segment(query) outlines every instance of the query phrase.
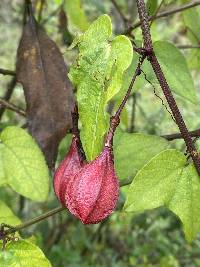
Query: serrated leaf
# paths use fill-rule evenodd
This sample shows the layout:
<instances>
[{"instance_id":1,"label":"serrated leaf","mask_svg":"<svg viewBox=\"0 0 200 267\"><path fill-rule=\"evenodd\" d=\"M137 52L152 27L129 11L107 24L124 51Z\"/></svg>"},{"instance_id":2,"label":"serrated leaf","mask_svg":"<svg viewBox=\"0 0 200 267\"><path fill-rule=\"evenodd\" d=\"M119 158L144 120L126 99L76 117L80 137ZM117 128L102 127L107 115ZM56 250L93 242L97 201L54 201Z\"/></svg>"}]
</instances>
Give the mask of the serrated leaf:
<instances>
[{"instance_id":1,"label":"serrated leaf","mask_svg":"<svg viewBox=\"0 0 200 267\"><path fill-rule=\"evenodd\" d=\"M14 226L15 225L20 224L21 222L19 218L13 214L12 210L3 202L0 199L0 224L4 223L10 225Z\"/></svg>"},{"instance_id":2,"label":"serrated leaf","mask_svg":"<svg viewBox=\"0 0 200 267\"><path fill-rule=\"evenodd\" d=\"M197 97L196 94L193 80L188 68L186 61L183 55L180 51L180 50L170 43L162 41L158 41L154 43L154 50L163 71L165 75L167 81L172 91L186 99L194 103L198 102L197 101Z\"/></svg>"},{"instance_id":3,"label":"serrated leaf","mask_svg":"<svg viewBox=\"0 0 200 267\"><path fill-rule=\"evenodd\" d=\"M160 137L151 135L147 135L138 133L124 133L118 130L114 138L114 147L115 165L118 176L121 179L125 179L134 176L137 172L140 169L153 157L160 152L167 149L169 147L169 143L164 139Z\"/></svg>"},{"instance_id":4,"label":"serrated leaf","mask_svg":"<svg viewBox=\"0 0 200 267\"><path fill-rule=\"evenodd\" d=\"M40 249L40 248L33 244L29 242L24 240L21 240L17 242L11 242L7 244L6 249L6 250L0 253L0 266L5 267L40 267L38 266L45 267L51 267L51 264Z\"/></svg>"},{"instance_id":5,"label":"serrated leaf","mask_svg":"<svg viewBox=\"0 0 200 267\"><path fill-rule=\"evenodd\" d=\"M43 155L41 151L36 143L30 135L24 130L17 127L11 126L6 128L1 132L0 139L0 157L2 160L2 166L3 166L6 183L11 186L11 188L20 194L33 200L40 201L45 201L48 195L49 187L49 172Z\"/></svg>"},{"instance_id":6,"label":"serrated leaf","mask_svg":"<svg viewBox=\"0 0 200 267\"><path fill-rule=\"evenodd\" d=\"M117 36L111 43L109 39L110 39L112 32L112 27L110 17L106 15L103 15L93 22L85 33L79 39L78 45L79 49L79 54L75 64L73 66L70 71L70 78L75 86L78 88L77 98L79 107L80 119L83 126L81 134L81 138L86 155L88 160L92 160L98 155L102 148L104 135L108 127L108 123L109 119L105 111L107 103L119 90L121 88L123 72L127 69L131 62L132 58L132 46L130 40L124 36Z\"/></svg>"},{"instance_id":7,"label":"serrated leaf","mask_svg":"<svg viewBox=\"0 0 200 267\"><path fill-rule=\"evenodd\" d=\"M65 3L64 7L67 13L69 30L72 34L76 34L78 32L84 32L89 27L89 23L86 15L82 7L81 6L81 0L66 0Z\"/></svg>"},{"instance_id":8,"label":"serrated leaf","mask_svg":"<svg viewBox=\"0 0 200 267\"><path fill-rule=\"evenodd\" d=\"M166 206L180 218L183 224L183 227L186 238L190 241L195 238L195 237L200 230L200 211L199 207L200 203L200 183L198 175L193 165L186 166L187 160L184 154L174 149L166 150L160 153L153 158L138 172L129 188L125 205L125 211L130 212L138 213L145 210L152 209L162 206Z\"/></svg>"}]
</instances>

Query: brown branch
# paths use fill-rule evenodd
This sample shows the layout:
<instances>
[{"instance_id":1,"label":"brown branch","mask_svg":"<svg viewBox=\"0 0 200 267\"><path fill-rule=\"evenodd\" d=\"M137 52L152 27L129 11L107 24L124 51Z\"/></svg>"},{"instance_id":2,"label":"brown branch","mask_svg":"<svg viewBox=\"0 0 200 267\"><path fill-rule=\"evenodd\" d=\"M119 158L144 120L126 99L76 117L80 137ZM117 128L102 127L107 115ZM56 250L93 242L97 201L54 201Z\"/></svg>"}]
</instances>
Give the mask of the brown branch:
<instances>
[{"instance_id":1,"label":"brown branch","mask_svg":"<svg viewBox=\"0 0 200 267\"><path fill-rule=\"evenodd\" d=\"M6 69L4 69L0 68L0 74L5 75L15 76L16 75L15 71L10 70Z\"/></svg>"},{"instance_id":2,"label":"brown branch","mask_svg":"<svg viewBox=\"0 0 200 267\"><path fill-rule=\"evenodd\" d=\"M200 45L193 45L189 44L191 45L176 45L177 48L182 49L199 49L200 47Z\"/></svg>"},{"instance_id":3,"label":"brown branch","mask_svg":"<svg viewBox=\"0 0 200 267\"><path fill-rule=\"evenodd\" d=\"M56 15L57 15L57 14L60 10L62 7L62 3L58 8L51 12L53 13L49 14L50 15L46 18L42 20L41 20L40 24L43 26L53 17Z\"/></svg>"},{"instance_id":4,"label":"brown branch","mask_svg":"<svg viewBox=\"0 0 200 267\"><path fill-rule=\"evenodd\" d=\"M8 235L9 234L15 233L15 232L23 229L27 227L40 222L56 214L57 213L61 212L66 209L63 207L58 207L45 213L37 217L23 223L16 226L12 227L4 232Z\"/></svg>"},{"instance_id":5,"label":"brown branch","mask_svg":"<svg viewBox=\"0 0 200 267\"><path fill-rule=\"evenodd\" d=\"M24 117L26 117L26 115L25 111L19 108L13 104L12 104L1 98L0 99L0 106L2 106L15 112Z\"/></svg>"},{"instance_id":6,"label":"brown branch","mask_svg":"<svg viewBox=\"0 0 200 267\"><path fill-rule=\"evenodd\" d=\"M151 64L155 74L158 80L172 113L176 123L184 140L187 147L187 152L190 154L195 166L198 173L200 176L200 159L197 152L194 144L186 125L180 112L175 100L173 96L170 88L168 84L155 54L153 50L152 40L151 37L149 24L148 19L148 14L147 14L145 5L144 0L136 0L138 8L139 16L141 23L142 32L143 36L144 44L144 52L147 56Z\"/></svg>"},{"instance_id":7,"label":"brown branch","mask_svg":"<svg viewBox=\"0 0 200 267\"><path fill-rule=\"evenodd\" d=\"M157 19L173 15L174 14L178 13L183 11L194 7L200 5L200 0L196 0L198 1L195 1L191 3L180 6L182 7L174 8L174 9L162 12L161 12L155 16L156 15L148 17L149 22L150 21L157 20ZM136 23L129 27L130 28L126 31L129 32L138 27L141 26L141 22L136 22Z\"/></svg>"},{"instance_id":8,"label":"brown branch","mask_svg":"<svg viewBox=\"0 0 200 267\"><path fill-rule=\"evenodd\" d=\"M16 77L14 76L9 84L8 83L7 89L3 98L5 101L9 101L10 98L12 94L17 83ZM5 107L0 107L0 121L1 119L1 118L5 110Z\"/></svg>"},{"instance_id":9,"label":"brown branch","mask_svg":"<svg viewBox=\"0 0 200 267\"><path fill-rule=\"evenodd\" d=\"M181 134L179 133L176 133L172 134L164 135L160 136L162 137L168 140L168 141L172 141L177 139L181 139L183 138ZM200 129L196 129L198 130L190 131L189 133L191 137L200 137Z\"/></svg>"},{"instance_id":10,"label":"brown branch","mask_svg":"<svg viewBox=\"0 0 200 267\"><path fill-rule=\"evenodd\" d=\"M8 235L16 232L28 227L32 225L40 222L52 216L65 210L66 211L68 210L64 207L58 207L44 213L39 216L29 220L23 223L19 224L15 226L8 226L9 229L5 231L5 234ZM133 178L129 178L120 182L120 187L122 187L126 185L128 185L132 182Z\"/></svg>"},{"instance_id":11,"label":"brown branch","mask_svg":"<svg viewBox=\"0 0 200 267\"><path fill-rule=\"evenodd\" d=\"M135 128L135 121L136 113L135 115L136 111L136 107L137 97L137 93L134 93L132 96L132 108L131 115L130 126L128 130L129 133L133 133Z\"/></svg>"},{"instance_id":12,"label":"brown branch","mask_svg":"<svg viewBox=\"0 0 200 267\"><path fill-rule=\"evenodd\" d=\"M110 0L118 13L119 14L121 18L124 23L125 27L127 26L127 23L129 23L128 17L127 19L126 17L121 10L121 9L116 1L117 0Z\"/></svg>"},{"instance_id":13,"label":"brown branch","mask_svg":"<svg viewBox=\"0 0 200 267\"><path fill-rule=\"evenodd\" d=\"M40 22L42 18L42 14L44 9L45 4L45 0L41 0L40 3L40 7L38 13L38 22Z\"/></svg>"},{"instance_id":14,"label":"brown branch","mask_svg":"<svg viewBox=\"0 0 200 267\"><path fill-rule=\"evenodd\" d=\"M110 123L110 127L106 138L105 145L105 146L112 147L114 133L120 121L120 116L123 109L131 93L132 89L133 86L138 75L139 76L141 73L141 67L146 57L146 55L142 55L139 60L135 71L129 86L127 91L122 101L113 117L111 117Z\"/></svg>"}]
</instances>

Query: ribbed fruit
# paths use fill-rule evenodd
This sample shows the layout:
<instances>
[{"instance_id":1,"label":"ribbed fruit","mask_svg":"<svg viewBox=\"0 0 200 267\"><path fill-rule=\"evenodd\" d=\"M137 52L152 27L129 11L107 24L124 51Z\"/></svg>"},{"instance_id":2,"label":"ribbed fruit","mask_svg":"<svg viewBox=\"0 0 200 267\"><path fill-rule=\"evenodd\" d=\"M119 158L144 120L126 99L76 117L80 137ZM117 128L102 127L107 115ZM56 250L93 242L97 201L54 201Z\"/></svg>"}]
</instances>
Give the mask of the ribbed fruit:
<instances>
[{"instance_id":1,"label":"ribbed fruit","mask_svg":"<svg viewBox=\"0 0 200 267\"><path fill-rule=\"evenodd\" d=\"M85 163L82 158L79 151L79 142L80 142L78 138L74 136L72 139L72 142L69 150L67 154L56 170L55 172L53 181L54 185L54 190L57 197L63 206L66 206L65 196L65 192L68 185L69 180L83 167Z\"/></svg>"},{"instance_id":2,"label":"ribbed fruit","mask_svg":"<svg viewBox=\"0 0 200 267\"><path fill-rule=\"evenodd\" d=\"M69 179L67 186L65 189L65 204L69 211L81 220L85 224L94 224L99 222L104 219L112 213L116 206L118 198L119 192L119 183L114 168L112 149L105 146L103 150L99 156L94 160L84 166L75 174L73 178Z\"/></svg>"}]
</instances>

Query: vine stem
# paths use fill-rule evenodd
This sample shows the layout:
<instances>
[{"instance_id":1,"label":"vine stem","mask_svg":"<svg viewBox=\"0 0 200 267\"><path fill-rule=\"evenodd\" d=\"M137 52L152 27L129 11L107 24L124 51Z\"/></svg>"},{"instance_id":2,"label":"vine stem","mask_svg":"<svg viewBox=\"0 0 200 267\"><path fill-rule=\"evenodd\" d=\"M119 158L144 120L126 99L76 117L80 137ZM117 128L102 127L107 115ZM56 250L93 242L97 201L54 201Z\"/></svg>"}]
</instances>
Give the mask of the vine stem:
<instances>
[{"instance_id":1,"label":"vine stem","mask_svg":"<svg viewBox=\"0 0 200 267\"><path fill-rule=\"evenodd\" d=\"M118 13L120 16L125 26L126 26L129 21L126 17L121 10L121 9L116 1L117 0L110 0Z\"/></svg>"},{"instance_id":2,"label":"vine stem","mask_svg":"<svg viewBox=\"0 0 200 267\"><path fill-rule=\"evenodd\" d=\"M200 0L198 0L191 3L187 4L186 4L174 9L165 11L157 14L157 15L152 16L148 17L147 15L149 21L157 20L157 19L169 16L183 11L197 6L200 5ZM129 27L128 31L131 31L140 26L141 26L141 21L138 22L133 25Z\"/></svg>"},{"instance_id":3,"label":"vine stem","mask_svg":"<svg viewBox=\"0 0 200 267\"><path fill-rule=\"evenodd\" d=\"M142 55L139 60L137 67L131 81L127 91L119 107L114 116L111 117L110 123L110 127L106 138L105 145L105 146L110 147L112 147L114 133L116 129L119 124L120 120L120 116L123 109L131 93L132 89L133 86L138 75L139 76L141 73L141 67L146 57L146 55Z\"/></svg>"},{"instance_id":4,"label":"vine stem","mask_svg":"<svg viewBox=\"0 0 200 267\"><path fill-rule=\"evenodd\" d=\"M6 69L0 68L0 74L5 75L15 76L16 74L16 72L15 71Z\"/></svg>"},{"instance_id":5,"label":"vine stem","mask_svg":"<svg viewBox=\"0 0 200 267\"><path fill-rule=\"evenodd\" d=\"M23 110L19 108L13 104L12 104L5 100L1 98L0 99L0 107L2 106L15 112L24 117L26 117L26 112Z\"/></svg>"},{"instance_id":6,"label":"vine stem","mask_svg":"<svg viewBox=\"0 0 200 267\"><path fill-rule=\"evenodd\" d=\"M21 224L14 226L7 226L10 227L9 229L5 230L4 234L7 235L14 233L32 225L40 222L52 216L65 210L66 211L68 210L64 207L58 207L56 208L44 213L37 217L29 220ZM126 185L128 185L132 182L132 178L129 178L125 180L120 182L120 187L122 187Z\"/></svg>"},{"instance_id":7,"label":"vine stem","mask_svg":"<svg viewBox=\"0 0 200 267\"><path fill-rule=\"evenodd\" d=\"M64 210L66 210L66 208L62 207L58 207L54 209L39 216L28 221L13 227L12 227L5 231L5 234L8 235L16 232L17 231L21 230L27 227L42 221Z\"/></svg>"},{"instance_id":8,"label":"vine stem","mask_svg":"<svg viewBox=\"0 0 200 267\"><path fill-rule=\"evenodd\" d=\"M182 49L200 49L200 45L199 44L197 45L187 44L189 45L177 45L177 48Z\"/></svg>"},{"instance_id":9,"label":"vine stem","mask_svg":"<svg viewBox=\"0 0 200 267\"><path fill-rule=\"evenodd\" d=\"M181 134L184 140L187 147L187 152L190 154L195 166L198 173L200 176L200 160L199 156L189 132L181 114L168 84L155 54L153 50L153 48L149 25L148 16L145 5L144 0L136 0L142 31L144 42L144 48L146 52L147 57L151 64L155 74L158 80L164 94L168 104L174 117L175 121L179 128Z\"/></svg>"},{"instance_id":10,"label":"vine stem","mask_svg":"<svg viewBox=\"0 0 200 267\"><path fill-rule=\"evenodd\" d=\"M181 139L182 137L183 136L179 133L175 133L173 134L169 134L160 136L162 137L168 140L168 141L172 141L177 139ZM200 129L195 129L197 130L191 131L189 132L191 137L194 137L199 138L200 136Z\"/></svg>"}]
</instances>

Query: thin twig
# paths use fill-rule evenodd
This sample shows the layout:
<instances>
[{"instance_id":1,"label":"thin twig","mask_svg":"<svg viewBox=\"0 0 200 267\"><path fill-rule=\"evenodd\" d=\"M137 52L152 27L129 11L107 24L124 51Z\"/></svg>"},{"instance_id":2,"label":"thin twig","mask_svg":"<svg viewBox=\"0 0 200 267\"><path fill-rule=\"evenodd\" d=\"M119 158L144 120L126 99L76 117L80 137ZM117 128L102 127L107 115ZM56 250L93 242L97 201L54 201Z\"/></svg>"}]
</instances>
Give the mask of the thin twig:
<instances>
[{"instance_id":1,"label":"thin twig","mask_svg":"<svg viewBox=\"0 0 200 267\"><path fill-rule=\"evenodd\" d=\"M138 8L139 16L141 22L142 34L143 34L144 46L145 52L148 57L148 59L150 62L161 87L174 118L177 125L185 142L187 149L187 151L190 155L193 161L197 171L200 176L200 159L192 139L185 123L181 114L168 84L153 49L152 41L150 31L148 19L148 15L146 11L144 0L136 0Z\"/></svg>"},{"instance_id":2,"label":"thin twig","mask_svg":"<svg viewBox=\"0 0 200 267\"><path fill-rule=\"evenodd\" d=\"M156 20L160 18L166 17L183 11L194 7L200 5L200 0L196 1L195 1L191 3L180 6L182 7L174 8L175 9L165 11L160 13L155 16L152 16L148 17L148 20L151 21ZM129 27L130 28L126 31L129 32L138 27L141 26L141 22L136 22L136 23Z\"/></svg>"},{"instance_id":3,"label":"thin twig","mask_svg":"<svg viewBox=\"0 0 200 267\"><path fill-rule=\"evenodd\" d=\"M9 101L11 97L15 87L17 83L16 76L14 76L9 84L8 83L7 89L3 98L5 101ZM3 106L1 107L0 108L0 121L5 110L5 107Z\"/></svg>"},{"instance_id":4,"label":"thin twig","mask_svg":"<svg viewBox=\"0 0 200 267\"><path fill-rule=\"evenodd\" d=\"M110 0L115 8L116 10L119 14L121 18L124 23L124 24L126 28L127 24L129 21L126 17L121 10L121 9L116 1L117 0Z\"/></svg>"},{"instance_id":5,"label":"thin twig","mask_svg":"<svg viewBox=\"0 0 200 267\"><path fill-rule=\"evenodd\" d=\"M5 75L15 76L16 74L16 72L11 70L5 69L0 68L0 74Z\"/></svg>"},{"instance_id":6,"label":"thin twig","mask_svg":"<svg viewBox=\"0 0 200 267\"><path fill-rule=\"evenodd\" d=\"M186 45L176 45L177 48L182 49L199 49L200 47L200 45L193 45L190 44Z\"/></svg>"},{"instance_id":7,"label":"thin twig","mask_svg":"<svg viewBox=\"0 0 200 267\"><path fill-rule=\"evenodd\" d=\"M40 22L42 18L42 14L44 9L45 4L45 0L41 0L40 5L40 7L38 13L38 22Z\"/></svg>"},{"instance_id":8,"label":"thin twig","mask_svg":"<svg viewBox=\"0 0 200 267\"><path fill-rule=\"evenodd\" d=\"M111 117L110 126L106 139L105 146L112 147L112 145L114 133L120 121L120 116L123 109L131 93L132 89L133 86L137 77L137 76L141 74L141 67L143 63L146 56L144 55L140 57L137 67L131 81L127 91L124 98L121 103L113 117Z\"/></svg>"},{"instance_id":9,"label":"thin twig","mask_svg":"<svg viewBox=\"0 0 200 267\"><path fill-rule=\"evenodd\" d=\"M14 233L32 225L40 222L52 216L65 210L68 210L64 207L58 207L45 213L35 218L29 220L23 223L16 226L12 226L7 230L5 232L6 236L7 235ZM120 182L120 186L122 187L131 183L133 179L129 178L128 179Z\"/></svg>"},{"instance_id":10,"label":"thin twig","mask_svg":"<svg viewBox=\"0 0 200 267\"><path fill-rule=\"evenodd\" d=\"M1 98L0 99L0 106L2 106L15 112L24 117L26 117L26 115L25 111L19 108L13 104L10 103Z\"/></svg>"},{"instance_id":11,"label":"thin twig","mask_svg":"<svg viewBox=\"0 0 200 267\"><path fill-rule=\"evenodd\" d=\"M131 118L130 122L129 133L133 133L135 128L135 119L136 115L135 112L136 114L136 109L137 95L135 92L132 96L132 105Z\"/></svg>"},{"instance_id":12,"label":"thin twig","mask_svg":"<svg viewBox=\"0 0 200 267\"><path fill-rule=\"evenodd\" d=\"M23 229L27 227L40 222L56 214L57 213L61 212L62 211L66 209L63 207L58 207L54 209L39 216L28 221L13 227L5 231L5 232L7 235Z\"/></svg>"},{"instance_id":13,"label":"thin twig","mask_svg":"<svg viewBox=\"0 0 200 267\"><path fill-rule=\"evenodd\" d=\"M27 0L24 0L24 5L23 18L22 25L25 26L27 17L27 13L28 5L29 4Z\"/></svg>"},{"instance_id":14,"label":"thin twig","mask_svg":"<svg viewBox=\"0 0 200 267\"><path fill-rule=\"evenodd\" d=\"M48 15L48 17L42 20L41 20L40 24L43 25L44 25L53 17L59 12L62 6L62 3L58 8L53 11L52 12L52 13Z\"/></svg>"},{"instance_id":15,"label":"thin twig","mask_svg":"<svg viewBox=\"0 0 200 267\"><path fill-rule=\"evenodd\" d=\"M179 133L176 133L172 134L164 135L160 136L162 137L168 140L168 141L172 141L177 139L181 139L183 138L181 134ZM191 137L200 137L200 129L196 129L198 130L190 131L189 133Z\"/></svg>"}]
</instances>

